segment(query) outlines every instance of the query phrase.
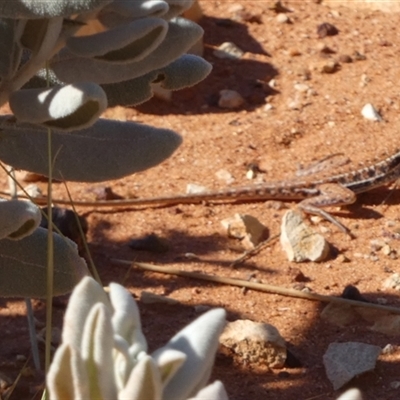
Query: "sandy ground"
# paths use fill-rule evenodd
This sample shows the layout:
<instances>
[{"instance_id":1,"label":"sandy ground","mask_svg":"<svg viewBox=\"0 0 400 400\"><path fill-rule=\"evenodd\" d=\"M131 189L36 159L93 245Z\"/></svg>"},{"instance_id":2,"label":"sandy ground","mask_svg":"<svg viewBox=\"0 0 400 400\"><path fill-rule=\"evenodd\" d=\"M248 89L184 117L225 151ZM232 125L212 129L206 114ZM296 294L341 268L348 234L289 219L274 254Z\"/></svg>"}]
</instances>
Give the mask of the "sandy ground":
<instances>
[{"instance_id":1,"label":"sandy ground","mask_svg":"<svg viewBox=\"0 0 400 400\"><path fill-rule=\"evenodd\" d=\"M288 1L283 4L293 11L286 13L292 23L280 23L266 1L202 1L205 16L201 22L205 30L205 57L214 67L212 74L198 86L175 93L170 104L155 99L136 109L107 110L106 117L130 120L175 130L183 136L184 143L174 155L160 166L134 176L100 185L68 184L75 200L93 200L93 186L111 186L113 191L124 197L151 197L184 193L189 182L212 189L253 184L246 176L249 166L258 165L264 170L256 176L255 181L272 181L293 178L299 169L333 154L344 154L351 162L328 173L356 168L395 152L399 142L400 75L398 65L400 46L399 15L366 10L353 10L339 6L331 8L311 1ZM273 370L257 365L246 365L222 352L217 355L213 377L223 381L231 399L335 399L341 391L334 392L323 367L322 356L331 342L359 341L383 347L387 344L400 345L398 335L374 332L366 321L356 320L344 326L335 325L320 318L324 304L224 285L219 285L112 265L111 258L141 261L187 270L262 282L290 288L299 287L290 268L299 268L308 280L301 284L316 293L339 296L347 285L355 285L368 300L386 299L388 305L400 306L399 292L383 288L383 281L398 270L400 191L393 186L360 195L356 204L331 211L357 236L352 241L334 226L323 220L309 222L331 243L331 257L323 263L289 263L278 242L274 242L258 254L233 269L229 264L243 253L239 243L227 238L221 226L221 220L237 213L254 215L268 227L271 236L279 234L281 219L286 209L295 207L295 203L257 202L234 205L181 205L156 209L100 211L94 208L80 210L88 219L90 248L104 282L122 282L138 299L143 289L179 300L179 305L143 304L139 301L145 333L153 350L161 345L179 329L198 315L196 306L225 307L230 322L239 318L274 324L303 367ZM21 301L3 300L0 318L3 329L0 357L0 370L14 379L21 366L14 360L17 354L30 354L24 307ZM374 371L358 378L349 385L359 387L367 399L396 399L400 391L390 385L398 379L400 349L392 354L381 356ZM163 255L129 249L129 241L153 233L169 241L170 250ZM238 109L228 110L218 107L219 91L223 89L235 90L245 98L245 104ZM215 47L226 41L233 42L246 52L241 60L218 59L213 53ZM40 376L22 378L14 398L33 398ZM384 118L380 123L364 119L360 112L365 103L372 103ZM340 31L337 35L319 38L316 27L325 22L332 24ZM377 239L388 242L390 252L376 251L370 243ZM330 74L319 72L329 60L339 61L337 70ZM34 301L38 320L44 322L43 302ZM62 185L55 184L54 197L67 198ZM218 177L221 170L230 173L230 182ZM61 321L63 309L55 309L56 320ZM324 45L330 49L329 55L320 51ZM308 86L305 92L298 90L299 84ZM346 56L354 61L346 64Z\"/></svg>"}]
</instances>

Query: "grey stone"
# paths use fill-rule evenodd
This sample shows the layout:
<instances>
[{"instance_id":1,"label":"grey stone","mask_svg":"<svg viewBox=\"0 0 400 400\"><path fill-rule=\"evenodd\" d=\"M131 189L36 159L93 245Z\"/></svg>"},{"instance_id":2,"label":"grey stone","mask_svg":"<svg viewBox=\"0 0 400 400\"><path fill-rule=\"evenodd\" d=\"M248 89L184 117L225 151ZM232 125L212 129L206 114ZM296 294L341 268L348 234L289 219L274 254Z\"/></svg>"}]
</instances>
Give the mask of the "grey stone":
<instances>
[{"instance_id":1,"label":"grey stone","mask_svg":"<svg viewBox=\"0 0 400 400\"><path fill-rule=\"evenodd\" d=\"M357 342L348 342L344 343L331 343L323 357L323 361L328 379L330 380L335 391L347 383L356 376L366 372L371 371L375 368L376 361L381 352L381 347Z\"/></svg>"},{"instance_id":2,"label":"grey stone","mask_svg":"<svg viewBox=\"0 0 400 400\"><path fill-rule=\"evenodd\" d=\"M289 261L302 262L307 260L316 262L325 260L329 256L330 248L328 243L323 236L313 230L304 223L301 212L297 210L290 210L285 213L282 221L280 241L281 245L287 256Z\"/></svg>"},{"instance_id":3,"label":"grey stone","mask_svg":"<svg viewBox=\"0 0 400 400\"><path fill-rule=\"evenodd\" d=\"M248 363L253 363L261 365L265 365L271 368L282 368L286 360L287 354L285 342L276 328L270 324L264 323L259 323L248 320L238 320L233 322L228 323L220 338L220 343L224 346L230 349L243 360Z\"/></svg>"},{"instance_id":4,"label":"grey stone","mask_svg":"<svg viewBox=\"0 0 400 400\"><path fill-rule=\"evenodd\" d=\"M235 43L231 42L223 42L216 50L215 49L213 53L217 58L224 59L239 59L243 56L244 52L244 51L239 48Z\"/></svg>"},{"instance_id":5,"label":"grey stone","mask_svg":"<svg viewBox=\"0 0 400 400\"><path fill-rule=\"evenodd\" d=\"M222 108L230 109L239 108L242 104L243 106L244 101L243 97L237 92L233 90L221 90L220 93L220 97L218 102L218 106Z\"/></svg>"},{"instance_id":6,"label":"grey stone","mask_svg":"<svg viewBox=\"0 0 400 400\"><path fill-rule=\"evenodd\" d=\"M256 218L250 215L235 214L234 216L223 220L221 222L224 227L227 231L228 236L241 240L242 245L246 249L252 249L260 243L268 238L268 229Z\"/></svg>"}]
</instances>

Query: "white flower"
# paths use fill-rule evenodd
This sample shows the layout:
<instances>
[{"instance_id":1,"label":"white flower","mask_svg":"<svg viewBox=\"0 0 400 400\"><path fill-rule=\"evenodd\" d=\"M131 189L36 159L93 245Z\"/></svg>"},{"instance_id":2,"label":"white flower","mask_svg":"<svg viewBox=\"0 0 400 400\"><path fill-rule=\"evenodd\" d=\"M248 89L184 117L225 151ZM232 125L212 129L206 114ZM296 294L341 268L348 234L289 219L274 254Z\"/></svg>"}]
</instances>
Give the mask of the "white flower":
<instances>
[{"instance_id":1,"label":"white flower","mask_svg":"<svg viewBox=\"0 0 400 400\"><path fill-rule=\"evenodd\" d=\"M178 400L207 398L209 400L224 400L228 398L222 383L217 381L206 387L210 375L218 345L218 338L225 325L225 311L221 309L214 309L202 315L178 333L163 347L151 354L147 354L147 342L142 332L138 308L130 293L119 284L111 283L109 297L93 278L85 277L74 289L66 312L61 345L57 350L47 377L47 383L51 400L66 399L76 400L101 399L133 400L138 399L159 400L163 399Z\"/></svg>"}]
</instances>

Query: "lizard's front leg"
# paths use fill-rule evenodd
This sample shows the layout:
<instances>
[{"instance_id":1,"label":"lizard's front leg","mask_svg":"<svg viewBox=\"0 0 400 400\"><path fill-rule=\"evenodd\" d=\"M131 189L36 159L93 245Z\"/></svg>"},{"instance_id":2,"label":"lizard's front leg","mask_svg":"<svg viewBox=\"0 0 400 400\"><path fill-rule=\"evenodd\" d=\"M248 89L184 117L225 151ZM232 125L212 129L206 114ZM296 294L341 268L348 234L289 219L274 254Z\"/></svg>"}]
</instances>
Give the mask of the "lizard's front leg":
<instances>
[{"instance_id":1,"label":"lizard's front leg","mask_svg":"<svg viewBox=\"0 0 400 400\"><path fill-rule=\"evenodd\" d=\"M353 237L349 229L341 223L334 217L322 208L332 206L339 206L353 204L356 200L356 194L348 188L336 183L326 183L318 186L320 194L316 196L302 200L297 206L307 213L321 216L335 225L343 232Z\"/></svg>"}]
</instances>

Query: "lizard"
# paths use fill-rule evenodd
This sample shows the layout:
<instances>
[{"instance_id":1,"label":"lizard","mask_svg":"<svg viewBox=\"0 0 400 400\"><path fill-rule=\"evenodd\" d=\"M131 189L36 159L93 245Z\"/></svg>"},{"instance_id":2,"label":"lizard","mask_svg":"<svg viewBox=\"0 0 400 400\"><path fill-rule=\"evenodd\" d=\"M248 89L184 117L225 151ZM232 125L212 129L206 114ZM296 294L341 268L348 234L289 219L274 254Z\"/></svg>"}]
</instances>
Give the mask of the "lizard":
<instances>
[{"instance_id":1,"label":"lizard","mask_svg":"<svg viewBox=\"0 0 400 400\"><path fill-rule=\"evenodd\" d=\"M162 197L96 201L73 201L74 206L97 207L122 207L169 206L178 204L199 203L205 202L214 203L262 201L267 200L299 201L298 207L306 213L318 215L333 223L345 233L350 234L350 230L323 208L331 206L338 206L349 205L355 202L358 194L395 182L400 176L400 150L392 155L374 164L347 172L312 180L307 179L267 182L251 185L198 193L166 196ZM53 199L54 204L70 206L71 202L67 200ZM48 199L44 197L32 199L38 204L44 204Z\"/></svg>"}]
</instances>

